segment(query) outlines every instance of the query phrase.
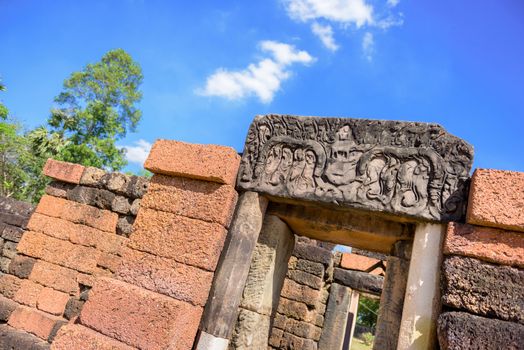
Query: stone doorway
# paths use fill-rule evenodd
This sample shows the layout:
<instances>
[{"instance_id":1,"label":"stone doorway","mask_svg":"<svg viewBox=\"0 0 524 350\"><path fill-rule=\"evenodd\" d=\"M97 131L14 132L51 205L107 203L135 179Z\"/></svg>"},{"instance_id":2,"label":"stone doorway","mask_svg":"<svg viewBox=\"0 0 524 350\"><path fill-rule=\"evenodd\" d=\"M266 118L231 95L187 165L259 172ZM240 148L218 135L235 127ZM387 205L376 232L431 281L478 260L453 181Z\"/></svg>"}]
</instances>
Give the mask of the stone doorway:
<instances>
[{"instance_id":1,"label":"stone doorway","mask_svg":"<svg viewBox=\"0 0 524 350\"><path fill-rule=\"evenodd\" d=\"M439 309L439 273L444 222L460 219L464 216L466 185L472 161L472 148L465 142L445 132L440 126L433 124L378 121L332 118L306 118L270 115L256 118L249 131L236 187L243 191L230 232L230 246L224 251L204 320L198 349L211 349L203 344L214 343L214 349L231 347L237 349L265 349L278 310L280 293L293 293L285 281L289 259L293 251L295 234L317 240L387 254L387 270L381 302L382 307L377 329L377 341L381 349L432 349L435 344L435 324ZM353 291L363 287L365 277L354 273L345 278ZM344 279L339 267L331 264L333 271L331 287ZM257 260L258 250L269 252L270 259L263 261ZM325 303L338 298L330 295L336 287L330 289ZM297 295L307 293L307 289L298 287ZM278 343L281 348L301 348ZM335 349L339 346L331 345L325 349ZM339 343L343 335L334 337ZM320 337L317 348L322 348ZM231 283L232 278L240 283Z\"/></svg>"}]
</instances>

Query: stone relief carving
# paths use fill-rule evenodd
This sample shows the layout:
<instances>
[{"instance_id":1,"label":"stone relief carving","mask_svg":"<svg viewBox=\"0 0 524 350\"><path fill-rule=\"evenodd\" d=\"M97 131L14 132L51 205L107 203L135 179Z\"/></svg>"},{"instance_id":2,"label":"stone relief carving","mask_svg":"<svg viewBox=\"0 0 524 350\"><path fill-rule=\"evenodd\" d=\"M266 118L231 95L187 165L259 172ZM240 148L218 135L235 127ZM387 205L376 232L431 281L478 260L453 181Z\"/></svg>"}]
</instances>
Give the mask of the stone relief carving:
<instances>
[{"instance_id":1,"label":"stone relief carving","mask_svg":"<svg viewBox=\"0 0 524 350\"><path fill-rule=\"evenodd\" d=\"M473 158L473 148L466 142L448 133L438 124L357 119L300 117L277 115L257 116L249 129L241 164L237 184L239 188L265 193L273 196L333 203L341 206L382 211L440 221L459 220L464 214L468 180Z\"/></svg>"}]
</instances>

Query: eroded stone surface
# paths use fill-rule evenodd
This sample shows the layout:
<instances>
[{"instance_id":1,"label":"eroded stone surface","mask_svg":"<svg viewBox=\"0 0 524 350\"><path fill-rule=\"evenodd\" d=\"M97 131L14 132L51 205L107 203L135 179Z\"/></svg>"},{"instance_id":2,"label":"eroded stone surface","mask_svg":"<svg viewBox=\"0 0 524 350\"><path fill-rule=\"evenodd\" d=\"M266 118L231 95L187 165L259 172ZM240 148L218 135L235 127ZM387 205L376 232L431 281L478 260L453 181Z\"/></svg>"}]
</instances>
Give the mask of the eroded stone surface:
<instances>
[{"instance_id":1,"label":"eroded stone surface","mask_svg":"<svg viewBox=\"0 0 524 350\"><path fill-rule=\"evenodd\" d=\"M520 350L524 349L524 326L519 324L475 316L464 312L449 312L440 315L438 323L438 336L440 348L444 350L485 349L501 349Z\"/></svg>"},{"instance_id":2,"label":"eroded stone surface","mask_svg":"<svg viewBox=\"0 0 524 350\"><path fill-rule=\"evenodd\" d=\"M270 332L270 316L260 314L255 312L240 308L237 325L232 337L231 342L233 349L238 350L267 350L268 336Z\"/></svg>"},{"instance_id":3,"label":"eroded stone surface","mask_svg":"<svg viewBox=\"0 0 524 350\"><path fill-rule=\"evenodd\" d=\"M471 185L469 196L467 216L467 222L475 225L488 226L518 231L524 231L524 172L507 171L487 169L477 169L473 175Z\"/></svg>"},{"instance_id":4,"label":"eroded stone surface","mask_svg":"<svg viewBox=\"0 0 524 350\"><path fill-rule=\"evenodd\" d=\"M465 211L466 183L473 159L473 148L464 141L448 133L438 124L357 119L300 117L276 115L256 116L249 130L242 158L237 184L242 189L261 192L280 197L332 203L347 207L389 212L395 214L419 217L432 220L456 220L462 218Z\"/></svg>"},{"instance_id":5,"label":"eroded stone surface","mask_svg":"<svg viewBox=\"0 0 524 350\"><path fill-rule=\"evenodd\" d=\"M517 322L524 324L524 271L512 267L489 264L476 259L457 256L453 256L445 259L443 266L443 293L442 300L445 305L458 309L466 310L479 315Z\"/></svg>"}]
</instances>

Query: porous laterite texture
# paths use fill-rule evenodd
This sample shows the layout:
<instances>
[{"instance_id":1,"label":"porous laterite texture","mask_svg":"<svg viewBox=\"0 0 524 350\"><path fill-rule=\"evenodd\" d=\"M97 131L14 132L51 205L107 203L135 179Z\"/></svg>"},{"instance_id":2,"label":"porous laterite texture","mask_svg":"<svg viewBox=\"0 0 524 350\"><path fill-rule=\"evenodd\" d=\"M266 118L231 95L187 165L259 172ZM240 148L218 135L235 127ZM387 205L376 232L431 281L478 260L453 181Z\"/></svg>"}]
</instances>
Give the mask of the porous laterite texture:
<instances>
[{"instance_id":1,"label":"porous laterite texture","mask_svg":"<svg viewBox=\"0 0 524 350\"><path fill-rule=\"evenodd\" d=\"M0 349L19 350L47 350L51 347L49 343L33 335L23 331L17 330L11 327L6 324L2 324L0 327Z\"/></svg>"},{"instance_id":2,"label":"porous laterite texture","mask_svg":"<svg viewBox=\"0 0 524 350\"><path fill-rule=\"evenodd\" d=\"M129 350L136 349L125 344L103 335L83 326L76 324L68 324L60 329L53 342L52 347L53 350L68 350L77 349L80 345L83 350Z\"/></svg>"},{"instance_id":3,"label":"porous laterite texture","mask_svg":"<svg viewBox=\"0 0 524 350\"><path fill-rule=\"evenodd\" d=\"M134 232L130 239L129 247L156 255L173 259L179 262L209 270L214 271L220 255L227 231L221 225L188 218L170 213L156 211L142 208L134 225Z\"/></svg>"},{"instance_id":4,"label":"porous laterite texture","mask_svg":"<svg viewBox=\"0 0 524 350\"><path fill-rule=\"evenodd\" d=\"M79 273L73 270L53 264L40 260L35 263L35 264L31 273L29 279L45 286L74 295L79 292L79 288L77 280Z\"/></svg>"},{"instance_id":5,"label":"porous laterite texture","mask_svg":"<svg viewBox=\"0 0 524 350\"><path fill-rule=\"evenodd\" d=\"M362 271L368 272L371 271L372 267L378 264L380 260L360 255L349 253L343 253L342 256L341 262L340 264L342 268L347 269Z\"/></svg>"},{"instance_id":6,"label":"porous laterite texture","mask_svg":"<svg viewBox=\"0 0 524 350\"><path fill-rule=\"evenodd\" d=\"M141 204L144 207L169 212L188 217L221 224L221 225L228 227L235 207L237 199L237 193L232 186L179 177L172 177L161 175L155 175L151 180L147 196L144 197Z\"/></svg>"},{"instance_id":7,"label":"porous laterite texture","mask_svg":"<svg viewBox=\"0 0 524 350\"><path fill-rule=\"evenodd\" d=\"M153 146L144 167L154 173L175 176L191 178L232 185L234 186L240 162L240 157L233 148L214 145L204 145L192 144L174 141L162 140L157 140Z\"/></svg>"},{"instance_id":8,"label":"porous laterite texture","mask_svg":"<svg viewBox=\"0 0 524 350\"><path fill-rule=\"evenodd\" d=\"M179 263L171 259L162 258L149 254L130 249L126 249L122 259L121 264L118 268L116 274L117 278L138 286L196 305L204 306L210 290L213 277L213 273L205 270Z\"/></svg>"},{"instance_id":9,"label":"porous laterite texture","mask_svg":"<svg viewBox=\"0 0 524 350\"><path fill-rule=\"evenodd\" d=\"M60 198L53 197L45 194L41 199L36 209L36 212L45 215L64 219L72 222L89 226L108 232L115 232L118 218L117 214L106 210L102 210L94 207Z\"/></svg>"},{"instance_id":10,"label":"porous laterite texture","mask_svg":"<svg viewBox=\"0 0 524 350\"><path fill-rule=\"evenodd\" d=\"M519 269L506 266L495 265L471 258L456 256L452 256L445 259L443 264L442 285L443 292L442 299L444 305L461 310L467 310L472 313L489 317L494 317L524 324L524 271Z\"/></svg>"},{"instance_id":11,"label":"porous laterite texture","mask_svg":"<svg viewBox=\"0 0 524 350\"><path fill-rule=\"evenodd\" d=\"M524 326L519 324L481 317L462 312L448 312L440 315L438 322L438 336L440 348L442 350L487 349L501 349L520 350L524 349Z\"/></svg>"},{"instance_id":12,"label":"porous laterite texture","mask_svg":"<svg viewBox=\"0 0 524 350\"><path fill-rule=\"evenodd\" d=\"M100 278L90 292L89 298L80 315L80 323L92 329L132 346L142 349L175 349L186 350L191 348L195 337L202 312L202 308L133 286L124 282L108 279Z\"/></svg>"},{"instance_id":13,"label":"porous laterite texture","mask_svg":"<svg viewBox=\"0 0 524 350\"><path fill-rule=\"evenodd\" d=\"M524 231L524 172L519 172L485 169L477 169L472 178L470 189L467 214L467 223L482 226L487 226L517 231Z\"/></svg>"},{"instance_id":14,"label":"porous laterite texture","mask_svg":"<svg viewBox=\"0 0 524 350\"><path fill-rule=\"evenodd\" d=\"M514 266L524 268L524 233L520 232L503 230L466 224L454 223L449 223L446 237L444 245L444 254L453 254L473 257L498 264Z\"/></svg>"},{"instance_id":15,"label":"porous laterite texture","mask_svg":"<svg viewBox=\"0 0 524 350\"><path fill-rule=\"evenodd\" d=\"M61 319L28 307L21 306L12 313L8 323L11 326L17 329L22 330L35 335L42 339L46 340L51 334L55 325Z\"/></svg>"},{"instance_id":16,"label":"porous laterite texture","mask_svg":"<svg viewBox=\"0 0 524 350\"><path fill-rule=\"evenodd\" d=\"M79 184L83 173L85 168L81 165L58 161L49 158L46 163L43 169L43 175L68 183Z\"/></svg>"}]
</instances>

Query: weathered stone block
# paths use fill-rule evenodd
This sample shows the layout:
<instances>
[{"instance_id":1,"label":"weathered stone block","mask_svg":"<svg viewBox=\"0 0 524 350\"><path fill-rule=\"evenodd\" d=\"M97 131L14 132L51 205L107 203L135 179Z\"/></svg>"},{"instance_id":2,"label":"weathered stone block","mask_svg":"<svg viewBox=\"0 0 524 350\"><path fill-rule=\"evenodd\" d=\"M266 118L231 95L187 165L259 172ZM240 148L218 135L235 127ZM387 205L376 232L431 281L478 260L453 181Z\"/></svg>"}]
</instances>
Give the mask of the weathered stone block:
<instances>
[{"instance_id":1,"label":"weathered stone block","mask_svg":"<svg viewBox=\"0 0 524 350\"><path fill-rule=\"evenodd\" d=\"M294 235L283 221L274 216L266 215L259 238L254 251L245 287L243 293L243 298L240 305L244 308L262 314L271 315L277 307L283 282L287 271L287 262L291 255L294 244Z\"/></svg>"},{"instance_id":2,"label":"weathered stone block","mask_svg":"<svg viewBox=\"0 0 524 350\"><path fill-rule=\"evenodd\" d=\"M179 262L202 268L210 271L214 271L222 249L226 234L226 230L221 225L188 218L168 213L142 208L135 223L134 231L129 243L129 247L161 256L174 259Z\"/></svg>"},{"instance_id":3,"label":"weathered stone block","mask_svg":"<svg viewBox=\"0 0 524 350\"><path fill-rule=\"evenodd\" d=\"M97 187L101 186L101 181L102 177L107 173L104 170L93 167L86 167L84 171L80 180L80 185L85 185Z\"/></svg>"},{"instance_id":4,"label":"weathered stone block","mask_svg":"<svg viewBox=\"0 0 524 350\"><path fill-rule=\"evenodd\" d=\"M283 330L276 328L272 328L269 340L268 339L268 344L271 346L278 348L280 347L281 342L283 334L284 333Z\"/></svg>"},{"instance_id":5,"label":"weathered stone block","mask_svg":"<svg viewBox=\"0 0 524 350\"><path fill-rule=\"evenodd\" d=\"M345 269L356 270L360 271L369 272L376 266L380 263L380 260L368 257L350 253L343 253L340 266Z\"/></svg>"},{"instance_id":6,"label":"weathered stone block","mask_svg":"<svg viewBox=\"0 0 524 350\"><path fill-rule=\"evenodd\" d=\"M27 217L30 216L34 209L33 205L29 203L21 201L16 200L12 198L6 197L0 197L0 211L11 214L14 214Z\"/></svg>"},{"instance_id":7,"label":"weathered stone block","mask_svg":"<svg viewBox=\"0 0 524 350\"><path fill-rule=\"evenodd\" d=\"M49 350L50 344L35 336L26 332L18 330L7 325L3 323L0 327L0 349L19 350Z\"/></svg>"},{"instance_id":8,"label":"weathered stone block","mask_svg":"<svg viewBox=\"0 0 524 350\"><path fill-rule=\"evenodd\" d=\"M173 297L179 300L188 302L195 305L204 306L207 300L213 277L213 273L205 270L179 263L173 260L159 257L145 253L130 249L125 250L121 263L116 273L116 277L134 285L140 286L149 290Z\"/></svg>"},{"instance_id":9,"label":"weathered stone block","mask_svg":"<svg viewBox=\"0 0 524 350\"><path fill-rule=\"evenodd\" d=\"M18 227L23 228L25 228L29 217L20 215L15 214L11 214L3 212L0 212L0 221L4 224Z\"/></svg>"},{"instance_id":10,"label":"weathered stone block","mask_svg":"<svg viewBox=\"0 0 524 350\"><path fill-rule=\"evenodd\" d=\"M31 273L29 279L45 286L74 295L79 292L79 287L77 281L78 272L73 270L43 261L39 260L35 264Z\"/></svg>"},{"instance_id":11,"label":"weathered stone block","mask_svg":"<svg viewBox=\"0 0 524 350\"><path fill-rule=\"evenodd\" d=\"M309 261L321 263L325 265L329 265L332 259L332 255L330 251L320 247L313 245L297 242L294 248L293 255L300 259L308 260Z\"/></svg>"},{"instance_id":12,"label":"weathered stone block","mask_svg":"<svg viewBox=\"0 0 524 350\"><path fill-rule=\"evenodd\" d=\"M210 182L178 177L172 177L161 175L155 175L151 180L147 196L142 199L142 206L149 208L168 212L192 218L218 223L226 227L229 226L234 210L237 199L237 193L232 186Z\"/></svg>"},{"instance_id":13,"label":"weathered stone block","mask_svg":"<svg viewBox=\"0 0 524 350\"><path fill-rule=\"evenodd\" d=\"M28 280L23 280L13 299L15 302L32 307L36 307L37 300L39 295L44 288L44 287L32 281Z\"/></svg>"},{"instance_id":14,"label":"weathered stone block","mask_svg":"<svg viewBox=\"0 0 524 350\"><path fill-rule=\"evenodd\" d=\"M438 323L438 336L440 348L444 350L485 349L509 349L520 350L524 349L524 326L520 324L475 316L464 312L448 312L440 315Z\"/></svg>"},{"instance_id":15,"label":"weathered stone block","mask_svg":"<svg viewBox=\"0 0 524 350\"><path fill-rule=\"evenodd\" d=\"M154 173L191 178L234 185L240 161L240 157L233 148L221 146L192 144L174 141L162 140L157 140L153 146L144 167Z\"/></svg>"},{"instance_id":16,"label":"weathered stone block","mask_svg":"<svg viewBox=\"0 0 524 350\"><path fill-rule=\"evenodd\" d=\"M51 288L44 288L39 294L37 300L37 308L48 313L59 316L63 314L67 303L69 300L69 295L62 292L56 291Z\"/></svg>"},{"instance_id":17,"label":"weathered stone block","mask_svg":"<svg viewBox=\"0 0 524 350\"><path fill-rule=\"evenodd\" d=\"M79 184L83 173L85 168L82 165L59 161L49 158L44 166L42 171L43 175L68 183Z\"/></svg>"},{"instance_id":18,"label":"weathered stone block","mask_svg":"<svg viewBox=\"0 0 524 350\"><path fill-rule=\"evenodd\" d=\"M366 273L358 271L353 271L345 270L338 268L334 268L334 280L352 289L362 292L378 295L382 292L383 283L384 279L382 276L376 276Z\"/></svg>"},{"instance_id":19,"label":"weathered stone block","mask_svg":"<svg viewBox=\"0 0 524 350\"><path fill-rule=\"evenodd\" d=\"M287 319L285 331L300 337L308 339L312 339L318 341L320 338L322 330L321 328L309 323L292 319L293 318Z\"/></svg>"},{"instance_id":20,"label":"weathered stone block","mask_svg":"<svg viewBox=\"0 0 524 350\"><path fill-rule=\"evenodd\" d=\"M255 191L282 198L306 201L319 201L351 208L370 210L434 220L453 220L463 217L466 199L466 184L473 159L473 148L464 141L446 132L440 125L422 123L340 118L319 118L278 115L256 116L249 129L238 178L238 185L241 189ZM403 185L407 183L414 183L411 187ZM448 190L440 191L445 185Z\"/></svg>"},{"instance_id":21,"label":"weathered stone block","mask_svg":"<svg viewBox=\"0 0 524 350\"><path fill-rule=\"evenodd\" d=\"M289 279L285 279L283 287L281 293L282 296L289 299L305 303L310 306L315 307L319 306L321 297L320 291L301 284L299 284Z\"/></svg>"},{"instance_id":22,"label":"weathered stone block","mask_svg":"<svg viewBox=\"0 0 524 350\"><path fill-rule=\"evenodd\" d=\"M476 259L456 256L445 258L443 265L442 286L443 291L442 300L445 305L458 309L466 310L479 315L492 317L494 316L500 319L524 323L524 271L506 266L499 266L483 262Z\"/></svg>"},{"instance_id":23,"label":"weathered stone block","mask_svg":"<svg viewBox=\"0 0 524 350\"><path fill-rule=\"evenodd\" d=\"M20 253L52 263L87 273L92 273L96 270L97 262L100 252L93 248L73 244L69 242L53 238L41 233L29 231L24 234L22 239L18 245L18 249Z\"/></svg>"},{"instance_id":24,"label":"weathered stone block","mask_svg":"<svg viewBox=\"0 0 524 350\"><path fill-rule=\"evenodd\" d=\"M129 238L133 231L133 225L135 220L134 216L127 215L129 216L120 216L118 219L116 230L117 234L123 237Z\"/></svg>"},{"instance_id":25,"label":"weathered stone block","mask_svg":"<svg viewBox=\"0 0 524 350\"><path fill-rule=\"evenodd\" d=\"M323 278L325 271L324 265L320 263L315 263L315 262L302 259L297 259L296 266L295 264L295 269L310 273L321 278Z\"/></svg>"},{"instance_id":26,"label":"weathered stone block","mask_svg":"<svg viewBox=\"0 0 524 350\"><path fill-rule=\"evenodd\" d=\"M82 348L82 350L132 350L133 348L118 341L77 324L70 324L61 328L57 334L53 342L53 350L68 350Z\"/></svg>"},{"instance_id":27,"label":"weathered stone block","mask_svg":"<svg viewBox=\"0 0 524 350\"><path fill-rule=\"evenodd\" d=\"M287 275L287 277L296 282L306 285L315 289L319 289L321 288L323 284L323 280L320 278L312 274L299 270L288 270Z\"/></svg>"},{"instance_id":28,"label":"weathered stone block","mask_svg":"<svg viewBox=\"0 0 524 350\"><path fill-rule=\"evenodd\" d=\"M317 343L310 339L304 339L289 333L284 332L282 337L281 344L281 348L286 349L317 350Z\"/></svg>"},{"instance_id":29,"label":"weathered stone block","mask_svg":"<svg viewBox=\"0 0 524 350\"><path fill-rule=\"evenodd\" d=\"M68 191L66 197L67 199L72 201L97 207L103 209L112 209L112 204L115 198L115 194L107 190L89 187L81 186L76 186L76 187Z\"/></svg>"},{"instance_id":30,"label":"weathered stone block","mask_svg":"<svg viewBox=\"0 0 524 350\"><path fill-rule=\"evenodd\" d=\"M28 332L37 336L42 339L47 340L53 329L57 321L61 320L61 319L44 313L40 311L22 306L19 307L12 313L8 323L11 327Z\"/></svg>"},{"instance_id":31,"label":"weathered stone block","mask_svg":"<svg viewBox=\"0 0 524 350\"><path fill-rule=\"evenodd\" d=\"M7 298L12 299L13 299L16 293L20 287L23 280L22 280L15 276L7 274L0 274L0 294L1 294Z\"/></svg>"},{"instance_id":32,"label":"weathered stone block","mask_svg":"<svg viewBox=\"0 0 524 350\"><path fill-rule=\"evenodd\" d=\"M9 267L11 260L10 258L5 257L1 256L3 257L0 257L0 271L4 273L8 273Z\"/></svg>"},{"instance_id":33,"label":"weathered stone block","mask_svg":"<svg viewBox=\"0 0 524 350\"><path fill-rule=\"evenodd\" d=\"M467 223L482 226L487 226L517 231L524 231L524 196L524 173L520 172L484 169L476 169L473 175L470 189L467 216Z\"/></svg>"},{"instance_id":34,"label":"weathered stone block","mask_svg":"<svg viewBox=\"0 0 524 350\"><path fill-rule=\"evenodd\" d=\"M75 223L82 224L99 229L103 231L111 232L115 232L118 217L116 213L114 213L83 204L70 201L45 195L41 198L35 212L49 216L61 218Z\"/></svg>"},{"instance_id":35,"label":"weathered stone block","mask_svg":"<svg viewBox=\"0 0 524 350\"><path fill-rule=\"evenodd\" d=\"M124 282L109 279L101 278L97 282L92 290L80 316L80 323L92 329L125 343L139 348L150 349L168 348L173 349L191 349L203 309L189 304L133 286Z\"/></svg>"},{"instance_id":36,"label":"weathered stone block","mask_svg":"<svg viewBox=\"0 0 524 350\"><path fill-rule=\"evenodd\" d=\"M121 194L126 194L126 192L130 182L130 177L124 174L120 173L107 173L101 178L101 182L107 190Z\"/></svg>"},{"instance_id":37,"label":"weathered stone block","mask_svg":"<svg viewBox=\"0 0 524 350\"><path fill-rule=\"evenodd\" d=\"M318 313L314 310L310 310L306 303L291 300L281 297L279 302L278 309L277 308L278 313L295 319L317 324L317 319ZM278 326L276 321L273 325L279 328L285 329L285 323Z\"/></svg>"},{"instance_id":38,"label":"weathered stone block","mask_svg":"<svg viewBox=\"0 0 524 350\"><path fill-rule=\"evenodd\" d=\"M67 183L59 181L51 181L46 187L44 192L48 195L61 198L66 198L67 196L68 191L75 188L76 186L75 184Z\"/></svg>"},{"instance_id":39,"label":"weathered stone block","mask_svg":"<svg viewBox=\"0 0 524 350\"><path fill-rule=\"evenodd\" d=\"M129 181L127 190L126 191L126 195L132 198L142 198L148 190L150 179L146 178L147 177L135 176L131 176Z\"/></svg>"},{"instance_id":40,"label":"weathered stone block","mask_svg":"<svg viewBox=\"0 0 524 350\"><path fill-rule=\"evenodd\" d=\"M4 225L1 236L2 236L2 238L9 241L18 242L20 241L24 232L24 229L14 226L8 225Z\"/></svg>"},{"instance_id":41,"label":"weathered stone block","mask_svg":"<svg viewBox=\"0 0 524 350\"><path fill-rule=\"evenodd\" d=\"M454 254L472 257L499 264L519 267L524 269L524 234L520 232L508 231L453 222L449 223L447 233L444 244L444 254Z\"/></svg>"},{"instance_id":42,"label":"weathered stone block","mask_svg":"<svg viewBox=\"0 0 524 350\"><path fill-rule=\"evenodd\" d=\"M17 244L16 242L6 241L3 246L2 253L3 256L8 258L11 259L15 257L17 248Z\"/></svg>"},{"instance_id":43,"label":"weathered stone block","mask_svg":"<svg viewBox=\"0 0 524 350\"><path fill-rule=\"evenodd\" d=\"M35 259L25 256L20 255L16 255L11 261L9 268L9 273L16 276L20 278L28 278L36 261Z\"/></svg>"},{"instance_id":44,"label":"weathered stone block","mask_svg":"<svg viewBox=\"0 0 524 350\"><path fill-rule=\"evenodd\" d=\"M131 204L132 204L128 198L121 196L115 196L113 200L111 206L111 210L118 213L123 214L125 215L130 214Z\"/></svg>"},{"instance_id":45,"label":"weathered stone block","mask_svg":"<svg viewBox=\"0 0 524 350\"><path fill-rule=\"evenodd\" d=\"M10 299L0 296L0 321L5 324L8 320L13 311L18 307L18 303L17 303Z\"/></svg>"},{"instance_id":46,"label":"weathered stone block","mask_svg":"<svg viewBox=\"0 0 524 350\"><path fill-rule=\"evenodd\" d=\"M268 341L268 337L270 333L270 316L261 314L241 308L239 310L238 320L231 341L233 348L237 350L258 350L267 349Z\"/></svg>"}]
</instances>

